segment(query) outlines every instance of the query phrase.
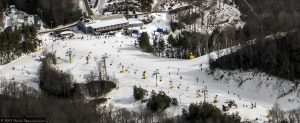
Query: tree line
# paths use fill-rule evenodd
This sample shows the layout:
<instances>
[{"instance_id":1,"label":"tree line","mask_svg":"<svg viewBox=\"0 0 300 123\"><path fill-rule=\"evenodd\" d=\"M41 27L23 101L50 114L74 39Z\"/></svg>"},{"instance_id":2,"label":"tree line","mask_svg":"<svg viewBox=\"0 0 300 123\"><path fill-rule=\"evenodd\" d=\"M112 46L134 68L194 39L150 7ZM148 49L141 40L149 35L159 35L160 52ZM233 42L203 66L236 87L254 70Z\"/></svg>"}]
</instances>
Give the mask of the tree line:
<instances>
[{"instance_id":1,"label":"tree line","mask_svg":"<svg viewBox=\"0 0 300 123\"><path fill-rule=\"evenodd\" d=\"M3 24L4 20L3 21L4 18L4 9L6 5L7 4L2 1L0 1L0 28L4 27L4 22Z\"/></svg>"},{"instance_id":2,"label":"tree line","mask_svg":"<svg viewBox=\"0 0 300 123\"><path fill-rule=\"evenodd\" d=\"M183 31L177 35L176 36L170 35L169 36L167 40L168 43L166 51L167 53L167 57L172 58L180 58L185 59L189 58L190 54L192 54L197 57L216 51L234 46L240 45L247 44L247 41L244 40L245 34L242 30L243 29L236 29L235 27L229 26L221 30L221 29L217 28L213 31L211 35L207 33L193 32L187 31Z\"/></svg>"},{"instance_id":3,"label":"tree line","mask_svg":"<svg viewBox=\"0 0 300 123\"><path fill-rule=\"evenodd\" d=\"M9 1L7 0L1 0L0 3L0 11L4 11L8 6L9 5Z\"/></svg>"},{"instance_id":4,"label":"tree line","mask_svg":"<svg viewBox=\"0 0 300 123\"><path fill-rule=\"evenodd\" d=\"M271 110L268 112L268 116L266 116L270 119L269 122L280 123L295 123L300 122L300 108L291 110L289 111L285 111L281 109L279 104L277 103L275 103Z\"/></svg>"},{"instance_id":5,"label":"tree line","mask_svg":"<svg viewBox=\"0 0 300 123\"><path fill-rule=\"evenodd\" d=\"M254 9L252 10L248 7L244 1L235 0L235 2L238 6L243 15L242 18L246 23L244 27L239 31L242 49L241 49L236 52L220 58L215 61L210 61L210 67L213 69L218 68L234 70L235 69L257 69L270 74L291 80L297 80L300 78L299 59L299 53L300 49L299 42L300 38L299 37L300 22L298 20L300 19L299 12L299 2L296 0L287 1L277 0L265 1L267 0L260 1L256 0L248 1L251 6ZM296 87L300 82L295 81Z\"/></svg>"},{"instance_id":6,"label":"tree line","mask_svg":"<svg viewBox=\"0 0 300 123\"><path fill-rule=\"evenodd\" d=\"M248 40L263 36L267 36L275 33L275 34L279 32L288 32L292 30L299 30L300 28L300 22L298 21L300 18L300 10L299 8L300 4L298 0L291 0L287 1L281 0L249 0L248 2L251 6L253 8L253 12L246 4L243 0L234 0L242 14L242 18L246 23L243 30L246 34L245 36Z\"/></svg>"},{"instance_id":7,"label":"tree line","mask_svg":"<svg viewBox=\"0 0 300 123\"><path fill-rule=\"evenodd\" d=\"M235 52L228 55L223 56L214 61L215 60L210 60L210 68L213 69L217 68L233 70L238 69L242 69L246 70L253 69L257 69L270 74L284 78L292 80L296 80L300 79L300 42L299 44L300 36L300 32L298 31L288 32L285 36L276 37L276 36L265 38L260 38L255 40L256 43L249 45L243 47ZM298 85L300 82L295 81Z\"/></svg>"},{"instance_id":8,"label":"tree line","mask_svg":"<svg viewBox=\"0 0 300 123\"><path fill-rule=\"evenodd\" d=\"M75 85L73 85L73 76L69 73L57 70L52 66L56 63L56 59L54 54L47 54L45 59L42 60L42 64L39 73L40 73L39 76L40 81L39 85L43 93L47 95L51 95L54 96L67 98L73 96L75 91L81 91L79 90L75 90Z\"/></svg>"},{"instance_id":9,"label":"tree line","mask_svg":"<svg viewBox=\"0 0 300 123\"><path fill-rule=\"evenodd\" d=\"M0 84L1 88L0 99L0 116L4 117L25 118L33 118L31 117L45 118L47 123L80 123L84 122L93 123L135 123L139 122L148 123L157 123L155 122L164 123L216 123L241 123L240 118L237 114L232 115L222 114L220 110L213 105L204 103L205 107L201 104L191 104L188 109L184 111L184 115L169 117L163 112L154 112L150 110L146 109L140 109L139 111L135 112L124 109L115 109L113 105L103 106L99 106L95 103L91 101L81 100L69 98L60 98L55 96L45 95L31 88L17 82L9 82L3 79Z\"/></svg>"},{"instance_id":10,"label":"tree line","mask_svg":"<svg viewBox=\"0 0 300 123\"><path fill-rule=\"evenodd\" d=\"M212 34L203 34L199 33L194 30L196 21L192 21L198 18L188 18L191 20L186 20L190 15L199 13L197 17L201 19L202 15L201 12L203 7L202 5L202 1L195 2L187 0L182 0L195 6L194 8L190 8L185 11L180 12L176 15L179 19L170 23L171 27L173 31L178 30L182 31L176 36L170 35L168 39L168 46L167 51L169 55L168 57L175 58L188 58L189 54L191 53L197 56L205 54L234 46L239 46L243 47L248 45L252 40L261 41L256 39L270 36L275 35L280 33L284 33L294 31L300 29L299 15L299 2L296 0L286 2L281 0L263 1L254 0L248 1L254 10L254 14L250 9L243 0L237 0L233 1L235 2L242 13L242 18L246 23L243 28L237 28L233 26L228 26L222 29L217 27L213 30ZM225 3L228 4L233 4L228 1L218 2L214 1L215 4L221 6ZM192 25L186 27L183 25ZM185 28L190 28L190 30L186 30ZM204 26L203 22L200 26Z\"/></svg>"},{"instance_id":11,"label":"tree line","mask_svg":"<svg viewBox=\"0 0 300 123\"><path fill-rule=\"evenodd\" d=\"M41 41L37 39L36 34L36 28L32 26L27 26L23 25L23 26L19 28L15 27L5 29L3 32L0 32L0 65L3 64L9 63L10 61L14 60L19 57L24 53L30 53L36 51L39 46L41 42Z\"/></svg>"},{"instance_id":12,"label":"tree line","mask_svg":"<svg viewBox=\"0 0 300 123\"><path fill-rule=\"evenodd\" d=\"M55 96L45 95L41 94L37 91L31 88L19 83L15 82L9 82L1 81L1 88L0 101L0 111L1 109L0 116L3 117L26 118L45 118L47 123L80 123L84 122L95 123L99 122L101 114L97 112L95 104L91 103L85 103L82 101L75 101L71 99L60 98Z\"/></svg>"},{"instance_id":13,"label":"tree line","mask_svg":"<svg viewBox=\"0 0 300 123\"><path fill-rule=\"evenodd\" d=\"M245 45L248 43L245 39L246 33L241 29L237 29L231 26L229 26L222 29L217 28L213 31L211 35L207 33L203 34L204 33L197 32L183 31L176 35L169 35L166 41L162 38L154 37L152 45L151 44L149 35L144 31L138 39L139 46L147 52L151 52L158 56L162 56L170 58L188 59L191 54L197 57L216 51L234 46L241 45Z\"/></svg>"},{"instance_id":14,"label":"tree line","mask_svg":"<svg viewBox=\"0 0 300 123\"><path fill-rule=\"evenodd\" d=\"M39 15L42 19L50 28L51 24L53 27L70 23L77 21L81 16L82 18L82 11L79 7L79 0L1 0L0 4L0 8L4 9L9 5L15 5L17 9L24 11L29 14L34 15Z\"/></svg>"},{"instance_id":15,"label":"tree line","mask_svg":"<svg viewBox=\"0 0 300 123\"><path fill-rule=\"evenodd\" d=\"M226 48L234 46L247 44L247 38L246 40L247 31L244 31L243 28L239 28L233 25L228 25L225 27L220 27L215 23L216 19L215 17L216 11L226 4L230 5L234 5L233 1L225 0L224 1L218 0L213 0L210 5L202 5L206 1L204 0L195 1L191 0L179 0L187 3L192 7L185 7L184 10L177 12L171 15L171 19L170 26L172 31L174 32L177 30L181 31L176 36L170 35L168 38L167 57L174 58L181 58L186 59L192 54L197 57L203 55ZM211 34L207 33L200 32L198 31L200 27L202 28L209 29L209 28L213 29ZM204 21L204 11L206 11L209 10L211 15L209 15Z\"/></svg>"},{"instance_id":16,"label":"tree line","mask_svg":"<svg viewBox=\"0 0 300 123\"><path fill-rule=\"evenodd\" d=\"M140 48L144 50L145 52L152 53L155 55L160 56L158 57L164 56L166 48L166 43L164 39L162 38L157 37L159 36L155 36L153 40L152 45L150 43L150 38L147 32L142 32L138 39L138 43Z\"/></svg>"},{"instance_id":17,"label":"tree line","mask_svg":"<svg viewBox=\"0 0 300 123\"><path fill-rule=\"evenodd\" d=\"M102 64L97 65L98 71L95 71L97 72L92 71L88 74L84 76L86 80L86 84L82 84L76 83L75 82L71 73L56 69L55 67L57 60L55 54L50 53L46 53L45 56L46 56L42 61L39 72L39 79L40 81L39 86L44 94L49 96L53 96L61 98L67 98L76 99L88 96L89 97L99 97L111 91L112 89L116 88L116 80L111 79L107 75L103 74L103 68Z\"/></svg>"},{"instance_id":18,"label":"tree line","mask_svg":"<svg viewBox=\"0 0 300 123\"><path fill-rule=\"evenodd\" d=\"M152 0L138 0L138 2L140 5L141 10L144 12L150 12L152 9L152 5L154 1Z\"/></svg>"}]
</instances>

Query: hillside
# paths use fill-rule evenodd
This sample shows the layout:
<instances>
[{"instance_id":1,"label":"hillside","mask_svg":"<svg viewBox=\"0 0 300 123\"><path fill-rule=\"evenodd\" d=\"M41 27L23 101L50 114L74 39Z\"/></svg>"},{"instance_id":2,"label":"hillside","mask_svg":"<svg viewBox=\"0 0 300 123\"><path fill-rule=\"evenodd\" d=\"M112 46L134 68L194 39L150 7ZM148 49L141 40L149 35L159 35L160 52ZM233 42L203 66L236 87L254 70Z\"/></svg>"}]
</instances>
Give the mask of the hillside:
<instances>
[{"instance_id":1,"label":"hillside","mask_svg":"<svg viewBox=\"0 0 300 123\"><path fill-rule=\"evenodd\" d=\"M86 122L110 122L121 123L125 122L174 123L196 122L211 123L269 122L280 123L290 122L295 123L300 121L299 117L300 91L299 87L300 69L300 50L299 13L296 0L288 2L280 0L263 1L253 0L201 0L197 1L189 0L102 0L97 2L93 0L13 0L4 5L15 4L17 8L31 14L37 14L48 26L43 27L39 30L33 27L21 26L0 32L0 53L1 57L0 74L0 120L2 115L12 117L38 117L45 118L47 122ZM82 16L84 10L95 16L88 17ZM92 10L86 10L87 5ZM102 13L105 17L97 16Z\"/></svg>"},{"instance_id":2,"label":"hillside","mask_svg":"<svg viewBox=\"0 0 300 123\"><path fill-rule=\"evenodd\" d=\"M45 23L50 27L52 26L55 27L59 25L63 25L71 23L77 21L82 15L82 11L79 7L79 0L20 0L1 0L4 6L4 8L8 6L9 5L15 5L17 9L18 9L32 15L39 15L39 16L43 21Z\"/></svg>"}]
</instances>

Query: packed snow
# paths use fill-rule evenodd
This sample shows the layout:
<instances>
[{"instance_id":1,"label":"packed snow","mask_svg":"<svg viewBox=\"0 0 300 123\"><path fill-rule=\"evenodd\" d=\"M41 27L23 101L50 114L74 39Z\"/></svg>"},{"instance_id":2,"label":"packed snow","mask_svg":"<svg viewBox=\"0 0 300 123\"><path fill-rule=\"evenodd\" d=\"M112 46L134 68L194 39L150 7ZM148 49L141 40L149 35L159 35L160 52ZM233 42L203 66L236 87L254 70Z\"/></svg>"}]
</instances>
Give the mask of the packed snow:
<instances>
[{"instance_id":1,"label":"packed snow","mask_svg":"<svg viewBox=\"0 0 300 123\"><path fill-rule=\"evenodd\" d=\"M133 86L136 85L148 90L149 95L153 89L157 92L161 90L171 97L177 98L180 106L171 106L165 111L169 116L173 116L181 114L182 109L188 107L190 103L202 102L205 94L201 93L199 97L197 91L207 89L206 100L215 105L221 109L225 102L233 99L237 104L237 108L230 109L228 113L233 113L238 112L242 119L252 121L257 118L260 123L268 120L267 116L274 103L278 102L283 109L288 110L299 107L299 100L294 93L282 98L277 99L281 91L289 90L287 88L283 88L278 92L278 85L283 83L285 87L289 87L291 82L271 76L263 76L266 74L258 72L254 77L254 71L233 71L230 76L228 71L218 70L212 74L210 74L208 63L209 55L202 56L192 60L173 59L154 56L153 54L144 52L133 44L137 41L136 36L130 37L122 35L120 31L114 36L105 35L101 36L95 36L87 35L75 30L75 38L62 40L51 37L49 33L38 35L43 42L43 50L49 52L54 52L58 58L57 69L70 72L74 77L75 83L85 83L84 76L92 71L96 70L97 64L104 55L108 57L106 62L107 64L108 75L118 80L118 87L105 96L110 99L104 105L112 104L117 108L124 108L135 111L145 108L145 104L134 100L133 95ZM8 64L0 66L0 78L21 82L38 90L38 73L43 55L42 50L31 54L26 55ZM169 16L165 13L160 14L152 14L155 18L154 22L137 29L141 31L146 31L153 37L152 33L158 28L166 29L170 30L169 23ZM156 88L156 78L153 74L156 69L159 69L158 80L158 85ZM71 63L69 63L67 53L71 49L73 53ZM252 78L245 81L243 85L239 86L239 81L248 78ZM142 79L142 73L146 71L146 79ZM218 103L212 103L217 94ZM127 72L121 74L122 65ZM89 64L86 63L86 56L90 57ZM216 56L215 52L210 54ZM221 75L225 76L220 79ZM224 17L220 14L220 18ZM251 107L255 104L255 108ZM230 21L236 17L233 17Z\"/></svg>"},{"instance_id":2,"label":"packed snow","mask_svg":"<svg viewBox=\"0 0 300 123\"><path fill-rule=\"evenodd\" d=\"M275 102L281 104L282 108L287 109L296 108L299 101L289 102L284 98L277 100L277 91L272 89L277 79L271 80L267 83L271 86L257 86L261 81L265 82L264 77L256 77L252 80L247 81L243 87L238 87L238 83L234 81L235 77L226 77L230 80L217 81L214 76L210 75L206 71L208 68L208 56L203 56L193 60L185 60L164 58L158 57L142 51L133 44L137 39L134 37L126 37L119 33L114 37L98 37L76 33L78 39L60 40L52 41L48 34L40 35L40 37L43 41L44 49L49 52L56 51L56 54L59 59L56 68L64 71L68 71L74 76L74 80L78 83L85 83L84 75L96 69L97 63L103 55L107 54L108 74L118 79L118 88L107 94L108 102L105 104L112 104L119 108L126 108L134 111L138 111L142 105L143 109L146 105L134 100L133 96L133 85L140 86L150 92L153 90L157 91L164 90L169 97L174 97L178 99L179 103L178 107L173 106L166 110L167 114L173 116L181 113L182 108L187 108L189 104L203 101L204 97L202 92L201 97L197 97L197 91L207 88L208 92L207 98L208 102L212 102L217 94L219 102L213 104L220 108L227 100L235 100L238 106L236 109L230 109L229 113L238 112L242 116L243 120L253 120L257 118L261 122L267 120L267 114ZM1 77L9 79L13 78L18 81L23 81L34 88L38 88L38 71L40 63L39 59L41 55L40 51L21 58L0 68ZM71 48L74 54L72 63L68 63L68 57L65 53ZM152 73L159 68L158 87L156 87L156 80ZM89 53L91 58L88 65L85 58ZM146 71L147 80L142 79L142 73ZM127 73L120 73L123 65ZM251 103L256 104L256 108L251 109ZM84 39L80 39L83 35Z\"/></svg>"}]
</instances>

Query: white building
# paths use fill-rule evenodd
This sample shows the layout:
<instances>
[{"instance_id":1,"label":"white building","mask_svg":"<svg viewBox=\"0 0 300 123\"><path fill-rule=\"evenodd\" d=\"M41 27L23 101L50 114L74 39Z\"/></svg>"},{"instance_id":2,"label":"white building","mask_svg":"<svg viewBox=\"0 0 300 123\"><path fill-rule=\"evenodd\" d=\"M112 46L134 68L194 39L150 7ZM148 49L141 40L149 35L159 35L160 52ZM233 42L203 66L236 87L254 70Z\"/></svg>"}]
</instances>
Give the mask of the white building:
<instances>
[{"instance_id":1,"label":"white building","mask_svg":"<svg viewBox=\"0 0 300 123\"><path fill-rule=\"evenodd\" d=\"M33 25L38 26L39 24L39 19L37 15L30 15L22 11L17 10L14 5L11 5L9 9L7 9L6 14L6 25L4 26L5 28L10 27L19 27L23 25L31 25L29 26Z\"/></svg>"},{"instance_id":2,"label":"white building","mask_svg":"<svg viewBox=\"0 0 300 123\"><path fill-rule=\"evenodd\" d=\"M13 26L13 19L11 17L7 17L6 20L4 28L10 27Z\"/></svg>"},{"instance_id":3,"label":"white building","mask_svg":"<svg viewBox=\"0 0 300 123\"><path fill-rule=\"evenodd\" d=\"M91 16L91 21L86 23L84 22L79 22L77 26L79 29L86 33L91 33L97 35L101 34L102 33L117 30L124 29L129 27L129 22L125 17L124 15L120 14L116 15L108 16L101 17L97 15Z\"/></svg>"}]
</instances>

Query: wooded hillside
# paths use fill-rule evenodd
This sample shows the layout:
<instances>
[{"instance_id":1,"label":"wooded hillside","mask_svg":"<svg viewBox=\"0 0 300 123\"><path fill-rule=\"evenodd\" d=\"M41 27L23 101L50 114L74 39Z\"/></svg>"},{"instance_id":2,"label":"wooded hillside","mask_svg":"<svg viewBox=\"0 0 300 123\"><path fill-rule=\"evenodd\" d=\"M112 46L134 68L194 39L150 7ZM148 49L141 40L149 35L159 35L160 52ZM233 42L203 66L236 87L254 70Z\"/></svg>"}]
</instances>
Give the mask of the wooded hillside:
<instances>
[{"instance_id":1,"label":"wooded hillside","mask_svg":"<svg viewBox=\"0 0 300 123\"><path fill-rule=\"evenodd\" d=\"M78 20L82 15L82 11L79 7L79 0L1 0L0 7L0 9L6 8L9 5L15 5L17 9L27 12L29 14L35 14L42 18L43 22L44 22L50 27L52 23L53 28L54 27L60 25L67 24Z\"/></svg>"}]
</instances>

